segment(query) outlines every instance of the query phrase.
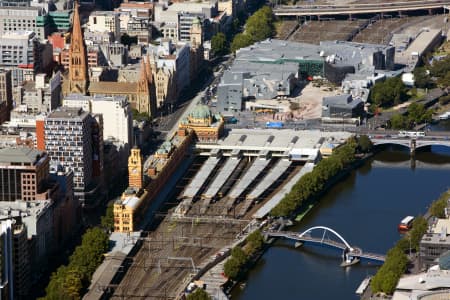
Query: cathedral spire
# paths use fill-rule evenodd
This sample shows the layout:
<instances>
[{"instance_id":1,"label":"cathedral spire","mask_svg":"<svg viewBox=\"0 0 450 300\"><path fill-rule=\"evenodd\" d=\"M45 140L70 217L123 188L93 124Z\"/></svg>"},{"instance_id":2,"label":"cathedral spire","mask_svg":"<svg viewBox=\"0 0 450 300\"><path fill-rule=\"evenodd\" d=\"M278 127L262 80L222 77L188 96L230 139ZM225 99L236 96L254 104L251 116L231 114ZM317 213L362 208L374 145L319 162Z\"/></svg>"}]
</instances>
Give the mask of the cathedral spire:
<instances>
[{"instance_id":1,"label":"cathedral spire","mask_svg":"<svg viewBox=\"0 0 450 300\"><path fill-rule=\"evenodd\" d=\"M75 1L72 25L71 42L69 52L69 93L78 93L87 94L87 86L88 80L87 69L86 50L84 42L83 37L80 18L79 11L79 6L78 1Z\"/></svg>"},{"instance_id":2,"label":"cathedral spire","mask_svg":"<svg viewBox=\"0 0 450 300\"><path fill-rule=\"evenodd\" d=\"M153 75L151 66L150 57L148 53L145 58L146 58L145 63L146 69L146 73L149 84L152 84L153 80Z\"/></svg>"},{"instance_id":3,"label":"cathedral spire","mask_svg":"<svg viewBox=\"0 0 450 300\"><path fill-rule=\"evenodd\" d=\"M148 95L149 89L149 83L147 71L147 68L144 57L141 60L141 69L139 81L138 86L138 91L142 93L147 93Z\"/></svg>"}]
</instances>

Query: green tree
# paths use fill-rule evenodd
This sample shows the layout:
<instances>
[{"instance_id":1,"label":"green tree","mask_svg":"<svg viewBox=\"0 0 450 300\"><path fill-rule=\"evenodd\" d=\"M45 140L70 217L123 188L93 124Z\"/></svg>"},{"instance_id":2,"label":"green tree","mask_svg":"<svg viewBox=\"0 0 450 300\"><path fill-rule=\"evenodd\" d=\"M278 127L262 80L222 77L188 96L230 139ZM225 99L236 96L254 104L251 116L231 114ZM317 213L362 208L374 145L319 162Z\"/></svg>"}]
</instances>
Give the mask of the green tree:
<instances>
[{"instance_id":1,"label":"green tree","mask_svg":"<svg viewBox=\"0 0 450 300\"><path fill-rule=\"evenodd\" d=\"M413 223L412 229L409 233L409 237L411 240L411 247L417 251L419 250L419 244L428 227L428 223L426 219L422 216L417 216L419 217L416 217Z\"/></svg>"},{"instance_id":2,"label":"green tree","mask_svg":"<svg viewBox=\"0 0 450 300\"><path fill-rule=\"evenodd\" d=\"M218 33L212 37L211 42L211 49L214 55L222 55L226 53L228 51L227 46L227 40L225 34L224 34L221 32Z\"/></svg>"},{"instance_id":3,"label":"green tree","mask_svg":"<svg viewBox=\"0 0 450 300\"><path fill-rule=\"evenodd\" d=\"M399 276L391 270L387 270L389 271L386 271L383 277L380 287L382 292L389 294L393 294L399 278Z\"/></svg>"},{"instance_id":4,"label":"green tree","mask_svg":"<svg viewBox=\"0 0 450 300\"><path fill-rule=\"evenodd\" d=\"M369 137L366 135L360 135L358 139L358 150L363 153L366 153L371 151L373 147L373 144Z\"/></svg>"},{"instance_id":5,"label":"green tree","mask_svg":"<svg viewBox=\"0 0 450 300\"><path fill-rule=\"evenodd\" d=\"M109 244L109 239L107 234L99 227L95 227L87 230L83 236L81 245L77 246L69 259L69 265L59 267L57 271L52 274L50 281L46 289L46 295L44 299L48 300L67 299L80 299L83 290L87 288L90 282L90 278L103 259L103 254L107 251Z\"/></svg>"},{"instance_id":6,"label":"green tree","mask_svg":"<svg viewBox=\"0 0 450 300\"><path fill-rule=\"evenodd\" d=\"M234 38L231 44L231 51L234 52L241 48L243 48L252 45L254 42L253 38L250 35L242 33L238 33Z\"/></svg>"},{"instance_id":7,"label":"green tree","mask_svg":"<svg viewBox=\"0 0 450 300\"><path fill-rule=\"evenodd\" d=\"M260 230L255 230L257 231L252 232L246 239L248 247L250 253L253 253L258 250L263 246L264 242L264 238Z\"/></svg>"},{"instance_id":8,"label":"green tree","mask_svg":"<svg viewBox=\"0 0 450 300\"><path fill-rule=\"evenodd\" d=\"M64 288L66 293L69 298L67 299L80 299L81 297L81 291L83 287L80 274L78 270L71 268L73 269L69 269L65 277L64 284Z\"/></svg>"},{"instance_id":9,"label":"green tree","mask_svg":"<svg viewBox=\"0 0 450 300\"><path fill-rule=\"evenodd\" d=\"M448 72L443 76L438 78L437 82L438 86L442 88L446 88L450 86L450 72Z\"/></svg>"},{"instance_id":10,"label":"green tree","mask_svg":"<svg viewBox=\"0 0 450 300\"><path fill-rule=\"evenodd\" d=\"M245 28L245 33L252 37L254 41L260 41L268 38L272 36L274 31L273 20L273 13L270 7L264 6L252 15L247 21Z\"/></svg>"},{"instance_id":11,"label":"green tree","mask_svg":"<svg viewBox=\"0 0 450 300\"><path fill-rule=\"evenodd\" d=\"M114 228L114 220L113 207L113 203L108 204L104 217L103 215L101 218L101 225L104 229L108 231L112 231Z\"/></svg>"},{"instance_id":12,"label":"green tree","mask_svg":"<svg viewBox=\"0 0 450 300\"><path fill-rule=\"evenodd\" d=\"M144 112L140 113L138 110L133 108L132 110L132 114L133 120L142 121L147 121L147 122L151 120L150 116L146 113Z\"/></svg>"},{"instance_id":13,"label":"green tree","mask_svg":"<svg viewBox=\"0 0 450 300\"><path fill-rule=\"evenodd\" d=\"M414 78L415 86L419 88L431 88L433 83L430 76L429 75L429 71L427 70L423 67L417 67L419 68L415 68L413 72Z\"/></svg>"},{"instance_id":14,"label":"green tree","mask_svg":"<svg viewBox=\"0 0 450 300\"><path fill-rule=\"evenodd\" d=\"M241 266L245 264L248 258L246 253L244 252L240 246L236 246L232 249L231 254L232 258L236 259L236 260L240 266L241 264Z\"/></svg>"},{"instance_id":15,"label":"green tree","mask_svg":"<svg viewBox=\"0 0 450 300\"><path fill-rule=\"evenodd\" d=\"M238 275L240 271L241 266L236 258L232 257L231 257L225 262L224 267L224 273L228 278L235 279Z\"/></svg>"},{"instance_id":16,"label":"green tree","mask_svg":"<svg viewBox=\"0 0 450 300\"><path fill-rule=\"evenodd\" d=\"M421 124L422 123L427 122L431 122L432 120L432 112L431 110L427 110L423 104L413 103L411 103L408 107L408 118L411 123Z\"/></svg>"},{"instance_id":17,"label":"green tree","mask_svg":"<svg viewBox=\"0 0 450 300\"><path fill-rule=\"evenodd\" d=\"M430 69L431 75L431 76L441 78L445 76L450 70L450 57L448 57L446 58L438 61L434 61Z\"/></svg>"},{"instance_id":18,"label":"green tree","mask_svg":"<svg viewBox=\"0 0 450 300\"><path fill-rule=\"evenodd\" d=\"M211 298L206 291L202 288L197 288L193 293L188 295L186 299L189 300L211 300Z\"/></svg>"},{"instance_id":19,"label":"green tree","mask_svg":"<svg viewBox=\"0 0 450 300\"><path fill-rule=\"evenodd\" d=\"M56 272L52 273L49 284L47 286L45 290L46 290L46 296L41 299L49 300L70 299L70 297L67 292L65 285L65 279L68 273L68 269L67 266L62 266L58 268Z\"/></svg>"},{"instance_id":20,"label":"green tree","mask_svg":"<svg viewBox=\"0 0 450 300\"><path fill-rule=\"evenodd\" d=\"M396 77L386 79L384 82L379 82L374 85L371 91L370 98L373 103L378 106L389 106L394 104L398 104L406 100L407 96L406 92L406 88L400 78Z\"/></svg>"},{"instance_id":21,"label":"green tree","mask_svg":"<svg viewBox=\"0 0 450 300\"><path fill-rule=\"evenodd\" d=\"M392 116L390 120L391 127L394 129L407 129L408 125L407 118L400 114L396 114Z\"/></svg>"},{"instance_id":22,"label":"green tree","mask_svg":"<svg viewBox=\"0 0 450 300\"><path fill-rule=\"evenodd\" d=\"M444 218L445 216L445 209L447 206L447 200L450 196L450 194L447 190L447 192L443 193L438 199L432 202L430 209L430 214L433 216L440 218Z\"/></svg>"}]
</instances>

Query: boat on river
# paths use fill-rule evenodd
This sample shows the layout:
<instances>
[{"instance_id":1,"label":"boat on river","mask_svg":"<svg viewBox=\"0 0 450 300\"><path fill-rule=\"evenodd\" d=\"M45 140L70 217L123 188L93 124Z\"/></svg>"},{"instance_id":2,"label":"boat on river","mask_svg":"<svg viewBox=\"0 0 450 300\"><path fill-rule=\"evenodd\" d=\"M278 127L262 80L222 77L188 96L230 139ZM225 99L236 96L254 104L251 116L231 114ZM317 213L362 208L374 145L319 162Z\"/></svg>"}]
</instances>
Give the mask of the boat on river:
<instances>
[{"instance_id":1,"label":"boat on river","mask_svg":"<svg viewBox=\"0 0 450 300\"><path fill-rule=\"evenodd\" d=\"M398 226L398 230L402 232L404 232L410 230L412 226L414 219L414 217L412 216L407 216L402 220Z\"/></svg>"}]
</instances>

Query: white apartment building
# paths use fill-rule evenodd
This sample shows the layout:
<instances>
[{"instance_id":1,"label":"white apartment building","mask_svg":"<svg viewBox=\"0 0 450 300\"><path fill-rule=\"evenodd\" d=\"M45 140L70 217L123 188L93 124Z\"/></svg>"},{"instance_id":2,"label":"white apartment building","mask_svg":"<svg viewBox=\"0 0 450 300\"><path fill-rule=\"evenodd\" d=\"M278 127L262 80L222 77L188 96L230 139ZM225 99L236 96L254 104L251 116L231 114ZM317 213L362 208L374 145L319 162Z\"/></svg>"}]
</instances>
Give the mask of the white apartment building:
<instances>
[{"instance_id":1,"label":"white apartment building","mask_svg":"<svg viewBox=\"0 0 450 300\"><path fill-rule=\"evenodd\" d=\"M118 12L108 11L94 11L89 17L88 26L88 30L92 32L112 32L116 41L120 39L120 21Z\"/></svg>"},{"instance_id":2,"label":"white apartment building","mask_svg":"<svg viewBox=\"0 0 450 300\"><path fill-rule=\"evenodd\" d=\"M103 124L101 116L95 115L95 117L80 108L75 108L61 107L50 113L45 119L44 131L45 141L45 148L51 160L55 162L60 162L65 168L74 172L74 188L75 196L82 204L86 201L87 194L93 194L94 178L100 176L103 170Z\"/></svg>"},{"instance_id":3,"label":"white apartment building","mask_svg":"<svg viewBox=\"0 0 450 300\"><path fill-rule=\"evenodd\" d=\"M70 94L63 99L63 106L75 108L80 108L93 114L103 114L103 137L106 141L108 139L123 146L131 148L132 126L132 122L131 107L125 96L104 96L100 95L90 96L85 96L78 94Z\"/></svg>"}]
</instances>

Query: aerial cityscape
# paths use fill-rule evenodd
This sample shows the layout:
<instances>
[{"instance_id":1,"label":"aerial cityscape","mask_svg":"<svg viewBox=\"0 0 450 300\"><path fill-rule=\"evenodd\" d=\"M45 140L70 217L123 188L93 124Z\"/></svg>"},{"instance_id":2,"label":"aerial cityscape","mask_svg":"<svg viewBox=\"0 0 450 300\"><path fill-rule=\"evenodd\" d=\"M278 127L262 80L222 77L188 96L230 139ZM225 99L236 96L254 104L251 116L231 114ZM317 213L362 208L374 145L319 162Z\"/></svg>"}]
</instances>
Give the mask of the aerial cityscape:
<instances>
[{"instance_id":1,"label":"aerial cityscape","mask_svg":"<svg viewBox=\"0 0 450 300\"><path fill-rule=\"evenodd\" d=\"M262 299L365 299L421 300L450 299L450 0L274 0L167 0L163 1L97 0L0 0L0 299L115 299L245 300Z\"/></svg>"}]
</instances>

